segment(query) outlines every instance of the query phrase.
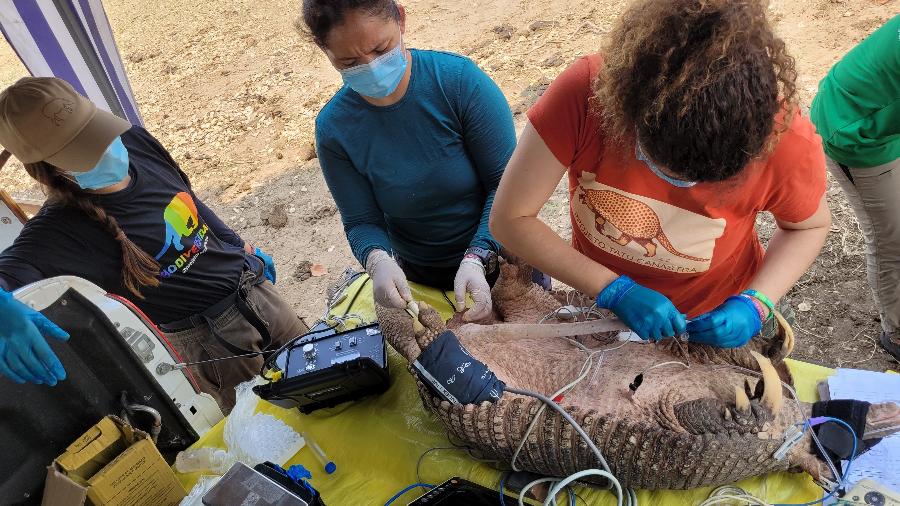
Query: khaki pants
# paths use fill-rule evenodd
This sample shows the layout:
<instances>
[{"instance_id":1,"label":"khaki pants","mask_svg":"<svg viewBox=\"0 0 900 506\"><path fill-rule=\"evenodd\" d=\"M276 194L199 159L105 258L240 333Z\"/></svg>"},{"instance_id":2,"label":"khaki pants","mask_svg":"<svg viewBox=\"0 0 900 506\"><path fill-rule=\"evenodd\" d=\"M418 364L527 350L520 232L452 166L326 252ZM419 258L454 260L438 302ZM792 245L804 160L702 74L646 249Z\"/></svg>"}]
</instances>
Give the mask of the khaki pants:
<instances>
[{"instance_id":1,"label":"khaki pants","mask_svg":"<svg viewBox=\"0 0 900 506\"><path fill-rule=\"evenodd\" d=\"M848 168L828 159L829 171L842 187L854 211L865 239L868 281L873 291L875 301L880 313L883 330L889 334L895 334L900 328L900 159L882 165L868 168Z\"/></svg>"},{"instance_id":2,"label":"khaki pants","mask_svg":"<svg viewBox=\"0 0 900 506\"><path fill-rule=\"evenodd\" d=\"M247 358L226 360L191 366L190 370L198 381L202 391L214 396L226 416L235 404L235 386L259 374L263 361L262 356ZM266 325L272 339L269 349L274 351L293 338L309 331L308 327L296 314L291 307L279 294L273 285L267 280L252 287L248 297L249 305ZM185 362L195 362L234 355L218 342L206 324L195 328L166 334L171 343L180 354ZM260 334L233 305L216 319L214 324L220 336L233 345L248 350L259 351L262 341Z\"/></svg>"}]
</instances>

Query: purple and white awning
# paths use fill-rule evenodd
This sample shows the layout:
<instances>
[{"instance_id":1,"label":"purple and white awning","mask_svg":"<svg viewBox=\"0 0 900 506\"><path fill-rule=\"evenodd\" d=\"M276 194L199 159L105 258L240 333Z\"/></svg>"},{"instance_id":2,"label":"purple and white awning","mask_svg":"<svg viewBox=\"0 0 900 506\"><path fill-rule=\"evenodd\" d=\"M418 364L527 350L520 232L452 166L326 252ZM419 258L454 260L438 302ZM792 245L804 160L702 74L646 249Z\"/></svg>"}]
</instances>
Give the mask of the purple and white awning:
<instances>
[{"instance_id":1,"label":"purple and white awning","mask_svg":"<svg viewBox=\"0 0 900 506\"><path fill-rule=\"evenodd\" d=\"M78 91L100 107L137 125L143 124L101 0L0 0L0 29L30 73L35 76L53 76L66 80Z\"/></svg>"}]
</instances>

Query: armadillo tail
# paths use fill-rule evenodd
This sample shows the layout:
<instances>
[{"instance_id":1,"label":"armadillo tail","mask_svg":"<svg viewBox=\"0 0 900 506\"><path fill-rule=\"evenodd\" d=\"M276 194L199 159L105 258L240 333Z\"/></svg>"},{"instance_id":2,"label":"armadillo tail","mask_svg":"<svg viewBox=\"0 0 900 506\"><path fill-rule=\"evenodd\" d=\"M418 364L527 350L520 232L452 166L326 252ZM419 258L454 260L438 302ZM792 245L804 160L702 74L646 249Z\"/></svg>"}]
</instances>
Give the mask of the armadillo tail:
<instances>
[{"instance_id":1,"label":"armadillo tail","mask_svg":"<svg viewBox=\"0 0 900 506\"><path fill-rule=\"evenodd\" d=\"M668 239L664 232L661 229L659 234L656 238L661 245L668 251L672 254L678 257L698 262L707 262L711 260L710 258L704 258L696 257L684 254L676 250L675 248Z\"/></svg>"}]
</instances>

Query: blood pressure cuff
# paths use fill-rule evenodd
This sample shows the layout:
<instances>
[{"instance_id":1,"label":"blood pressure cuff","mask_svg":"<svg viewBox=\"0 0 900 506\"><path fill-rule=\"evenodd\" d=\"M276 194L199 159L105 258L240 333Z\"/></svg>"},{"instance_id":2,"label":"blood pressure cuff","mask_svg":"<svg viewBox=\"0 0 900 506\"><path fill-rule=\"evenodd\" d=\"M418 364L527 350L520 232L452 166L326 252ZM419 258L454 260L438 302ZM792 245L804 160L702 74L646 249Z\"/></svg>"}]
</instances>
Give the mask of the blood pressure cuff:
<instances>
[{"instance_id":1,"label":"blood pressure cuff","mask_svg":"<svg viewBox=\"0 0 900 506\"><path fill-rule=\"evenodd\" d=\"M486 401L495 402L500 398L506 386L487 366L472 356L465 348L454 333L448 330L438 335L412 365L414 370L421 381L430 387L440 397L454 404L479 404Z\"/></svg>"},{"instance_id":2,"label":"blood pressure cuff","mask_svg":"<svg viewBox=\"0 0 900 506\"><path fill-rule=\"evenodd\" d=\"M882 440L882 438L863 440L870 403L857 400L830 400L813 403L811 420L821 417L833 417L844 421L854 429L858 445L856 457L860 455ZM849 459L852 453L854 434L850 434L845 428L834 422L825 422L814 425L813 429L828 454L827 456L841 472L841 460ZM813 452L818 455L818 451L813 445Z\"/></svg>"}]
</instances>

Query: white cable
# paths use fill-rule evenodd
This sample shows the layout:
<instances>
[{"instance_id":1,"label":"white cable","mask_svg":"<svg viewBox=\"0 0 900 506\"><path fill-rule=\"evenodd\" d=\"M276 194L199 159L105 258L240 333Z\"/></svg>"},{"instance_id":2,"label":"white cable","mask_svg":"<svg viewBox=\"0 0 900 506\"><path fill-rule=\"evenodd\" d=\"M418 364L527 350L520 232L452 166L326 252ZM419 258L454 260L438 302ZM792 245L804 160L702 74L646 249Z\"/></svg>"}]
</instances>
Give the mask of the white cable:
<instances>
[{"instance_id":1,"label":"white cable","mask_svg":"<svg viewBox=\"0 0 900 506\"><path fill-rule=\"evenodd\" d=\"M669 361L665 362L659 363L645 369L638 374L643 375L650 371L655 369L661 367L668 365L680 365L689 370L691 366L686 363L679 361Z\"/></svg>"},{"instance_id":2,"label":"white cable","mask_svg":"<svg viewBox=\"0 0 900 506\"><path fill-rule=\"evenodd\" d=\"M527 506L524 502L524 498L526 493L533 487L539 484L544 483L554 482L558 479L554 478L548 478L540 478L529 483L524 486L521 490L518 497L518 502L519 506Z\"/></svg>"},{"instance_id":3,"label":"white cable","mask_svg":"<svg viewBox=\"0 0 900 506\"><path fill-rule=\"evenodd\" d=\"M600 476L605 478L612 483L616 491L617 506L622 506L623 502L623 492L619 481L609 472L596 469L587 469L573 474L555 483L544 502L542 506L549 506L552 499L568 485L574 481L587 476ZM631 499L631 495L629 492L629 503Z\"/></svg>"},{"instance_id":4,"label":"white cable","mask_svg":"<svg viewBox=\"0 0 900 506\"><path fill-rule=\"evenodd\" d=\"M552 394L551 399L556 399L559 395L569 392L567 391L577 385L586 377L593 359L593 354L582 344L570 339L566 339L571 343L575 345L588 353L588 357L583 364L580 374L575 380L564 386ZM540 406L526 430L525 434L516 449L511 462L511 466L514 471L521 471L516 465L517 458L522 449L533 431L541 415L546 408L546 404Z\"/></svg>"},{"instance_id":5,"label":"white cable","mask_svg":"<svg viewBox=\"0 0 900 506\"><path fill-rule=\"evenodd\" d=\"M639 505L636 492L633 488L630 487L626 489L628 494L629 504L629 505L634 506L639 506Z\"/></svg>"},{"instance_id":6,"label":"white cable","mask_svg":"<svg viewBox=\"0 0 900 506\"><path fill-rule=\"evenodd\" d=\"M720 504L726 502L737 501L756 506L771 506L770 504L752 495L747 494L743 495L723 495L710 497L697 506L711 506Z\"/></svg>"},{"instance_id":7,"label":"white cable","mask_svg":"<svg viewBox=\"0 0 900 506\"><path fill-rule=\"evenodd\" d=\"M587 354L586 358L576 379L559 389L548 399L540 394L508 388L507 391L538 398L544 403L535 414L513 455L511 466L515 472L520 470L515 465L518 456L547 406L551 407L564 417L582 437L598 459L605 470L593 469L577 472L561 480L554 478L542 478L526 485L519 495L519 504L523 506L524 494L533 486L540 483L554 483L553 488L555 492L548 496L545 506L549 504L556 505L555 496L570 483L584 476L597 475L608 478L609 483L607 489L616 488L617 506L622 506L623 500L623 493L621 485L612 473L601 452L587 435L582 427L564 410L556 404L552 400L574 388L586 378L593 366L593 359L594 355L600 354L599 367L603 359L603 353L619 349L626 345L627 341L612 348L596 350L591 350L581 343L569 338L564 338ZM638 506L637 496L633 489L629 488L626 503L631 506ZM596 310L596 303L586 311L581 313L587 318L591 315L602 316ZM562 307L543 318L541 322L558 313ZM667 365L667 362L653 367ZM675 362L682 365L688 366L680 362Z\"/></svg>"},{"instance_id":8,"label":"white cable","mask_svg":"<svg viewBox=\"0 0 900 506\"><path fill-rule=\"evenodd\" d=\"M589 447L603 468L609 472L608 464L597 446L590 438L581 426L575 421L573 417L560 406L549 398L539 393L525 390L518 389L511 387L507 387L505 391L515 394L537 398L545 404L553 409L569 423L582 438Z\"/></svg>"},{"instance_id":9,"label":"white cable","mask_svg":"<svg viewBox=\"0 0 900 506\"><path fill-rule=\"evenodd\" d=\"M768 504L739 487L732 485L725 485L716 488L710 493L706 500L702 502L699 506L709 506L718 504L727 501L739 501L747 504L759 506L769 506Z\"/></svg>"},{"instance_id":10,"label":"white cable","mask_svg":"<svg viewBox=\"0 0 900 506\"><path fill-rule=\"evenodd\" d=\"M808 421L804 423L804 428L809 430L811 436L815 444L822 456L832 474L833 478L838 482L838 488L843 487L844 485L845 477L839 474L834 464L829 457L817 435Z\"/></svg>"}]
</instances>

